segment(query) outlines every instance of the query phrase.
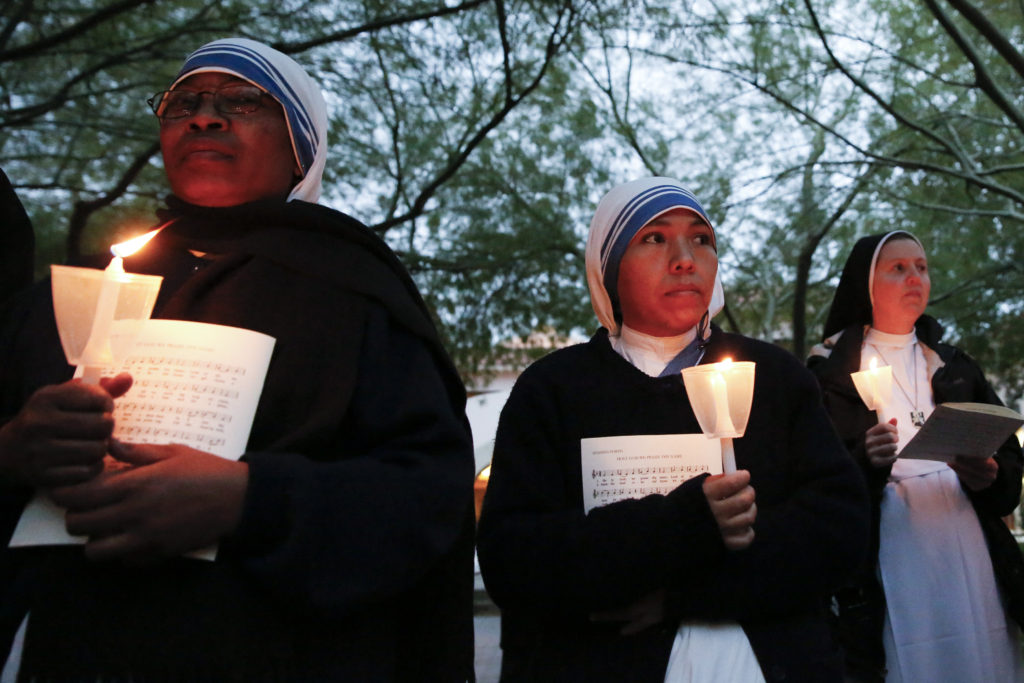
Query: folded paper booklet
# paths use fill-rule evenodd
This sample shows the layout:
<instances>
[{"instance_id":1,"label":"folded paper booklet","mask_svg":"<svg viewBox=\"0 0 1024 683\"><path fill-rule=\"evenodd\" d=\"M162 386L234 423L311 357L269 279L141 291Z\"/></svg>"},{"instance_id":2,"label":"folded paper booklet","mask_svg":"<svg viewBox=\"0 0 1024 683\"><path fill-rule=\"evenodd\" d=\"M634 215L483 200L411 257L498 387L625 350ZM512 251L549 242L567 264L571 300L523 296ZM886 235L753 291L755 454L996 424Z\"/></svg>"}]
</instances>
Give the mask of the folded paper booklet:
<instances>
[{"instance_id":1,"label":"folded paper booklet","mask_svg":"<svg viewBox=\"0 0 1024 683\"><path fill-rule=\"evenodd\" d=\"M957 456L988 458L1024 423L1024 416L1006 407L980 403L944 403L936 407L923 426L899 453L899 458L951 461Z\"/></svg>"},{"instance_id":2,"label":"folded paper booklet","mask_svg":"<svg viewBox=\"0 0 1024 683\"><path fill-rule=\"evenodd\" d=\"M640 435L605 437L581 439L581 460L583 487L584 511L622 500L638 498L653 494L666 494L687 480L703 473L722 474L722 456L720 440L708 438L702 434L673 434L669 435Z\"/></svg>"},{"instance_id":3,"label":"folded paper booklet","mask_svg":"<svg viewBox=\"0 0 1024 683\"><path fill-rule=\"evenodd\" d=\"M244 453L275 341L272 337L250 330L188 321L150 320L145 322L123 367L110 370L109 375L125 370L133 376L133 385L127 393L115 401L113 437L129 443L182 444L226 458L236 460ZM86 541L85 537L71 536L65 530L64 511L43 495L37 494L24 509L9 546L80 544ZM212 559L216 549L195 553L196 557Z\"/></svg>"}]
</instances>

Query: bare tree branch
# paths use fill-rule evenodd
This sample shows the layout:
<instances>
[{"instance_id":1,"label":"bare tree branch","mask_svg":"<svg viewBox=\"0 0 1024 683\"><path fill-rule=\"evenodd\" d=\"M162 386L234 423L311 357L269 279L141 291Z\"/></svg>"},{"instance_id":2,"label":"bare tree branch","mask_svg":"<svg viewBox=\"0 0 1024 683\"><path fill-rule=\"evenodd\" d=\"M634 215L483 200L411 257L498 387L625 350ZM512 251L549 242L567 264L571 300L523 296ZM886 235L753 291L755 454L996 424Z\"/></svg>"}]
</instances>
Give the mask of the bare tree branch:
<instances>
[{"instance_id":1,"label":"bare tree branch","mask_svg":"<svg viewBox=\"0 0 1024 683\"><path fill-rule=\"evenodd\" d=\"M822 224L819 230L809 235L802 246L798 256L794 287L792 308L793 314L793 352L799 359L806 355L805 342L807 334L806 314L807 305L806 298L809 287L810 273L816 251L822 241L851 207L856 198L864 191L870 179L877 170L877 166L868 166L846 194L842 201Z\"/></svg>"},{"instance_id":2,"label":"bare tree branch","mask_svg":"<svg viewBox=\"0 0 1024 683\"><path fill-rule=\"evenodd\" d=\"M982 59L973 43L956 25L942 9L935 0L924 0L926 4L947 33L960 49L963 54L971 63L974 69L975 76L978 87L1001 109L1020 130L1024 134L1024 114L1013 103L1009 97L990 75Z\"/></svg>"},{"instance_id":3,"label":"bare tree branch","mask_svg":"<svg viewBox=\"0 0 1024 683\"><path fill-rule=\"evenodd\" d=\"M512 99L514 90L513 91L514 78L510 59L511 47L507 32L507 17L504 0L495 0L495 9L498 21L498 30L501 42L503 57L502 61L505 81L505 100L508 101Z\"/></svg>"},{"instance_id":4,"label":"bare tree branch","mask_svg":"<svg viewBox=\"0 0 1024 683\"><path fill-rule=\"evenodd\" d=\"M80 255L80 243L81 237L90 216L96 211L111 204L123 195L135 178L159 150L160 146L159 142L154 142L138 154L113 187L107 192L93 200L76 202L69 222L69 228L66 243L69 256L74 257Z\"/></svg>"},{"instance_id":5,"label":"bare tree branch","mask_svg":"<svg viewBox=\"0 0 1024 683\"><path fill-rule=\"evenodd\" d=\"M95 27L120 15L142 6L152 4L157 0L121 0L99 10L64 30L40 39L34 42L0 52L0 62L7 62L23 59L34 56L85 33Z\"/></svg>"},{"instance_id":6,"label":"bare tree branch","mask_svg":"<svg viewBox=\"0 0 1024 683\"><path fill-rule=\"evenodd\" d=\"M797 114L813 125L824 128L829 134L859 154L871 160L878 165L934 173L961 180L969 184L1005 197L1024 207L1024 194L987 176L992 174L983 174L970 169L962 171L956 168L904 157L884 154L864 147L854 141L834 127L816 117L814 114L798 106L784 95L754 78L730 69L692 60L682 59L675 55L648 51L652 55L667 61L712 71L740 81L766 95L785 108ZM944 142L939 141L944 148L948 146Z\"/></svg>"},{"instance_id":7,"label":"bare tree branch","mask_svg":"<svg viewBox=\"0 0 1024 683\"><path fill-rule=\"evenodd\" d=\"M24 19L33 4L33 0L21 0L17 7L10 15L6 23L0 31L0 51L4 50L11 37L14 33L17 27ZM8 0L7 8L13 5L12 0Z\"/></svg>"},{"instance_id":8,"label":"bare tree branch","mask_svg":"<svg viewBox=\"0 0 1024 683\"><path fill-rule=\"evenodd\" d=\"M1000 275L1014 272L1024 274L1024 268L1016 262L1009 262L994 266L978 273L976 276L961 282L947 292L929 298L929 305L939 304L973 290L984 287Z\"/></svg>"},{"instance_id":9,"label":"bare tree branch","mask_svg":"<svg viewBox=\"0 0 1024 683\"><path fill-rule=\"evenodd\" d=\"M981 34L1016 72L1020 77L1024 79L1024 56L1012 44L1009 40L988 18L983 12L966 0L947 0L951 5L974 26L977 31Z\"/></svg>"},{"instance_id":10,"label":"bare tree branch","mask_svg":"<svg viewBox=\"0 0 1024 683\"><path fill-rule=\"evenodd\" d=\"M629 146L636 153L640 160L651 175L657 176L664 175L664 171L656 167L649 157L636 135L636 128L629 120L629 107L631 76L633 63L632 48L627 45L618 47L626 52L627 58L625 97L626 101L621 110L615 91L612 74L610 51L611 47L602 31L602 52L604 56L604 83L600 80L596 74L583 59L577 57L576 61L587 74L596 88L603 93L609 103L616 129Z\"/></svg>"},{"instance_id":11,"label":"bare tree branch","mask_svg":"<svg viewBox=\"0 0 1024 683\"><path fill-rule=\"evenodd\" d=\"M323 45L345 41L365 33L376 32L383 29L401 25L454 14L477 7L492 0L467 0L461 4L449 7L442 6L432 10L382 18L359 26L346 29L305 41L287 42L279 42L271 44L274 48L287 54L300 53Z\"/></svg>"},{"instance_id":12,"label":"bare tree branch","mask_svg":"<svg viewBox=\"0 0 1024 683\"><path fill-rule=\"evenodd\" d=\"M414 219L424 213L426 205L442 185L455 175L476 148L487 138L488 134L502 123L516 106L526 99L542 82L551 64L569 38L575 27L576 14L570 0L567 0L559 12L559 16L548 39L543 60L540 67L532 80L517 94L510 98L506 98L501 108L490 117L449 160L448 164L437 173L433 179L422 188L408 211L371 226L378 233L383 234L397 225Z\"/></svg>"}]
</instances>

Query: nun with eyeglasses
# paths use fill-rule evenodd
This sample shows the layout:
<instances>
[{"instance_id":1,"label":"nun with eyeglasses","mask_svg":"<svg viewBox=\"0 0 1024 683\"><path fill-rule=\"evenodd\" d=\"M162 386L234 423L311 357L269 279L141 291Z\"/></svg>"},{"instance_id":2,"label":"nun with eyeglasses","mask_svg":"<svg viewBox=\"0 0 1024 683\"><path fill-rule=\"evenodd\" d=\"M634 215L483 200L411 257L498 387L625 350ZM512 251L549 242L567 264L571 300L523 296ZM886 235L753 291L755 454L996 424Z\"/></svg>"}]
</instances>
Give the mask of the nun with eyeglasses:
<instances>
[{"instance_id":1,"label":"nun with eyeglasses","mask_svg":"<svg viewBox=\"0 0 1024 683\"><path fill-rule=\"evenodd\" d=\"M164 276L153 317L245 328L274 337L275 343L245 452L235 461L180 444L139 444L112 438L112 402L132 389L127 372L91 385L72 380L55 328L48 282L30 291L0 328L0 521L9 532L29 497L41 491L62 509L66 530L84 539L84 545L6 549L0 556L3 591L0 633L6 640L3 681L465 681L473 678L472 594L474 521L472 444L464 411L465 391L409 274L381 239L355 219L317 203L327 151L327 109L320 88L296 61L262 43L236 38L211 42L192 53L168 88L149 100L159 124L164 167L172 194L158 220L159 234L134 256L123 259L126 271ZM217 545L216 561L192 559L192 552Z\"/></svg>"},{"instance_id":2,"label":"nun with eyeglasses","mask_svg":"<svg viewBox=\"0 0 1024 683\"><path fill-rule=\"evenodd\" d=\"M840 657L826 624L827 598L861 560L868 543L868 505L863 483L829 423L812 375L791 355L775 346L724 331L709 321L724 304L718 269L719 239L698 199L676 180L653 176L613 188L598 204L586 246L586 269L592 304L601 326L588 342L560 349L533 364L519 378L499 419L491 473L478 531L478 556L486 588L502 611L502 681L658 681L684 682L841 681ZM744 437L734 440L737 472L692 477L668 492L621 500L584 511L581 439L701 433L680 374L683 368L725 360L756 362L752 409Z\"/></svg>"},{"instance_id":3,"label":"nun with eyeglasses","mask_svg":"<svg viewBox=\"0 0 1024 683\"><path fill-rule=\"evenodd\" d=\"M847 258L824 328L824 341L813 349L808 363L820 383L827 409L837 430L868 483L873 515L871 551L856 580L835 595L836 623L852 680L869 682L966 681L1024 681L1018 626L1024 616L1024 560L1003 519L1019 505L1023 462L1020 445L1012 435L988 458L957 457L950 463L937 459L900 459L897 454L920 429L939 403L971 402L1003 405L976 362L963 351L943 341L943 327L925 312L932 287L927 255L921 240L904 230L859 238ZM874 364L892 367L893 388L879 415L865 407L852 382L851 374Z\"/></svg>"}]
</instances>

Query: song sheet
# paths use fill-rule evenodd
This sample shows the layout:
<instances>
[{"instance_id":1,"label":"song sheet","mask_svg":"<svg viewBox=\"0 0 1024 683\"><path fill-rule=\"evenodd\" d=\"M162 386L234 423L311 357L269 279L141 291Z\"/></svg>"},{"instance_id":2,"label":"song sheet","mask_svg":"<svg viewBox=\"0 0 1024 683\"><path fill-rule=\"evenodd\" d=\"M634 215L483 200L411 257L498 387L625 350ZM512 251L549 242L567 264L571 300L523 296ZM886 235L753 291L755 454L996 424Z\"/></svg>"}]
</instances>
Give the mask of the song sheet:
<instances>
[{"instance_id":1,"label":"song sheet","mask_svg":"<svg viewBox=\"0 0 1024 683\"><path fill-rule=\"evenodd\" d=\"M933 460L952 462L956 456L988 458L1024 423L1024 416L1006 407L980 403L961 402L939 404L917 433L898 454L899 458Z\"/></svg>"},{"instance_id":2,"label":"song sheet","mask_svg":"<svg viewBox=\"0 0 1024 683\"><path fill-rule=\"evenodd\" d=\"M127 393L115 401L113 435L126 443L182 444L229 459L237 459L244 453L275 341L272 337L246 329L186 321L150 320L143 325L132 350L122 366L106 373L112 375L125 370L133 376L133 385ZM65 531L63 510L38 493L25 508L10 542L10 546L43 545L85 543L85 538L70 535Z\"/></svg>"},{"instance_id":3,"label":"song sheet","mask_svg":"<svg viewBox=\"0 0 1024 683\"><path fill-rule=\"evenodd\" d=\"M723 472L720 439L708 439L702 434L672 434L668 435L632 435L581 439L581 461L583 485L584 510L588 513L591 509L622 500L638 498L653 494L666 494L687 480L703 473L719 474Z\"/></svg>"}]
</instances>

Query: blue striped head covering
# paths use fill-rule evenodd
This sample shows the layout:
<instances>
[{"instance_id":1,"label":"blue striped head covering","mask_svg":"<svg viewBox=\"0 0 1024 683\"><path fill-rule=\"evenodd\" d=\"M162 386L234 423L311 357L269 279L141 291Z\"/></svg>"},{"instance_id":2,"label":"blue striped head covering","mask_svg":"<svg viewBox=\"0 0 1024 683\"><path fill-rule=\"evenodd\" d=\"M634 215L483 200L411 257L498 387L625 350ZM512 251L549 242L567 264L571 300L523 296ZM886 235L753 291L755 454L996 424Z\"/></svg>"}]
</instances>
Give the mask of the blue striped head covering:
<instances>
[{"instance_id":1,"label":"blue striped head covering","mask_svg":"<svg viewBox=\"0 0 1024 683\"><path fill-rule=\"evenodd\" d=\"M320 87L297 62L280 52L259 42L243 38L230 38L210 42L190 54L170 87L171 91L190 75L205 72L226 73L249 82L265 91L281 105L284 111L295 157L303 173L303 178L292 190L288 198L316 202L320 196L322 175L326 160L327 109Z\"/></svg>"},{"instance_id":2,"label":"blue striped head covering","mask_svg":"<svg viewBox=\"0 0 1024 683\"><path fill-rule=\"evenodd\" d=\"M591 223L586 250L586 269L592 304L599 320L612 336L618 335L621 316L618 309L617 283L621 259L632 239L647 223L670 210L682 208L696 213L714 230L713 225L697 198L677 180L664 177L651 177L635 180L615 187L601 199ZM724 295L720 279L717 275L708 314L713 317L724 305ZM717 240L714 245L717 251Z\"/></svg>"}]
</instances>

